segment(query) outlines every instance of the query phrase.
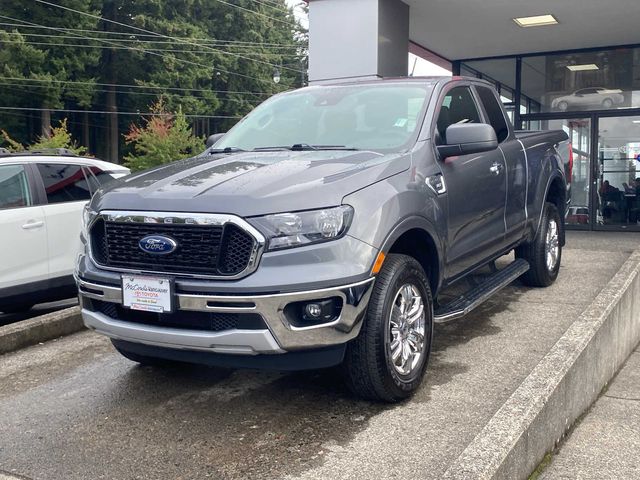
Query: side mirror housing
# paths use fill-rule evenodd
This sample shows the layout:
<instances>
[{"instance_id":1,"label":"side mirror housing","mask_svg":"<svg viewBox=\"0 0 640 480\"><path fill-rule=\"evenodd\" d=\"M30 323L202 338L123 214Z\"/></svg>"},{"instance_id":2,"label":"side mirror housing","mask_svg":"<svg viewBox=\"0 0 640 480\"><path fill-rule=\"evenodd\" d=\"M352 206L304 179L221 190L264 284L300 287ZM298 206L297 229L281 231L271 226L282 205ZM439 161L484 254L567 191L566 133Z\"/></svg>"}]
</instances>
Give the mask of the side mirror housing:
<instances>
[{"instance_id":1,"label":"side mirror housing","mask_svg":"<svg viewBox=\"0 0 640 480\"><path fill-rule=\"evenodd\" d=\"M485 152L494 150L498 148L498 143L496 133L492 126L487 124L472 123L470 124L454 124L449 126L446 131L446 144L437 147L439 153L442 158Z\"/></svg>"},{"instance_id":2,"label":"side mirror housing","mask_svg":"<svg viewBox=\"0 0 640 480\"><path fill-rule=\"evenodd\" d=\"M226 133L217 133L208 137L206 141L206 147L209 148L216 144L225 134Z\"/></svg>"}]
</instances>

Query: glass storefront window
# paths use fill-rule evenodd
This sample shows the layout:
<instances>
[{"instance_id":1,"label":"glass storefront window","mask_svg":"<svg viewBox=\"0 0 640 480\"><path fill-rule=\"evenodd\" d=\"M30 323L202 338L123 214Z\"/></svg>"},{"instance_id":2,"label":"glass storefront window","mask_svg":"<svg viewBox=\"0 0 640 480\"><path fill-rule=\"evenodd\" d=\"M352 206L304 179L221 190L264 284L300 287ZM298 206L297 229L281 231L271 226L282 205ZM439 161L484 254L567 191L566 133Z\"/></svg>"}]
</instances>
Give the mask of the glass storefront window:
<instances>
[{"instance_id":1,"label":"glass storefront window","mask_svg":"<svg viewBox=\"0 0 640 480\"><path fill-rule=\"evenodd\" d=\"M587 118L581 119L541 120L535 120L524 122L525 130L564 130L568 135L572 143L574 161L571 186L571 205L567 214L566 223L570 225L588 225L590 216L589 206L590 186L591 131L591 121Z\"/></svg>"},{"instance_id":2,"label":"glass storefront window","mask_svg":"<svg viewBox=\"0 0 640 480\"><path fill-rule=\"evenodd\" d=\"M603 118L599 119L598 137L598 206L600 222L606 225L634 226L640 224L640 116Z\"/></svg>"},{"instance_id":3,"label":"glass storefront window","mask_svg":"<svg viewBox=\"0 0 640 480\"><path fill-rule=\"evenodd\" d=\"M640 78L637 74L640 69L640 48L620 48L620 49L526 57L522 58L522 94L538 103L542 112L600 110L607 110L640 107Z\"/></svg>"}]
</instances>

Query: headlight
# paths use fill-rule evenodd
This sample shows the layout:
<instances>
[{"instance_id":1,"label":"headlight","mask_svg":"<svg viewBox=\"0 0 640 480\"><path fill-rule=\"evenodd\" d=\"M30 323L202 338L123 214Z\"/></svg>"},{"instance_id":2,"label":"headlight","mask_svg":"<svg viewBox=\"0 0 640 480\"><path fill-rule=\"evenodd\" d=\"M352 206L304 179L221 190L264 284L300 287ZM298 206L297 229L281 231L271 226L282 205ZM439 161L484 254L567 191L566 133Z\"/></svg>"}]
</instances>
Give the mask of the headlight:
<instances>
[{"instance_id":1,"label":"headlight","mask_svg":"<svg viewBox=\"0 0 640 480\"><path fill-rule=\"evenodd\" d=\"M275 250L311 244L340 238L346 233L353 217L353 207L346 205L338 207L318 210L270 215L249 219L250 222L268 238L268 250Z\"/></svg>"},{"instance_id":2,"label":"headlight","mask_svg":"<svg viewBox=\"0 0 640 480\"><path fill-rule=\"evenodd\" d=\"M81 238L85 240L89 239L89 227L97 215L97 212L93 211L87 203L83 210L83 215L81 233Z\"/></svg>"}]
</instances>

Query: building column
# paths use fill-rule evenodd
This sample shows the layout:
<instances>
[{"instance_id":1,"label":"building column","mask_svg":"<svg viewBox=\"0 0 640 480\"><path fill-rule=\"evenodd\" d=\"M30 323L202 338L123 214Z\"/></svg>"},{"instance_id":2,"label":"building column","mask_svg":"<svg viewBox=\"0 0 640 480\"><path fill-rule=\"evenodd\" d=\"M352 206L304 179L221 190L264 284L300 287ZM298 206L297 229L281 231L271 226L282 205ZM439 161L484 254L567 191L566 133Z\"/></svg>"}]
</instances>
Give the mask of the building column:
<instances>
[{"instance_id":1,"label":"building column","mask_svg":"<svg viewBox=\"0 0 640 480\"><path fill-rule=\"evenodd\" d=\"M385 77L407 76L408 68L409 33L409 6L399 0L310 0L309 5L309 79L311 83L316 83L342 79L361 79Z\"/></svg>"}]
</instances>

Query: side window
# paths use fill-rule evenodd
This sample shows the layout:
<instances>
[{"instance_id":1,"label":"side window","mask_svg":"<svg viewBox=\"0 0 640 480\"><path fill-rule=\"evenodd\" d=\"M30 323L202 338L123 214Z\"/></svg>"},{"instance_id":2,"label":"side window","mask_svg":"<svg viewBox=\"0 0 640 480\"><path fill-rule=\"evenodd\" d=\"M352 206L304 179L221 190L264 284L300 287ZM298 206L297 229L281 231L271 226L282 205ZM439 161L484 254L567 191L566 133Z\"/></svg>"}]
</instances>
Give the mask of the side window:
<instances>
[{"instance_id":1,"label":"side window","mask_svg":"<svg viewBox=\"0 0 640 480\"><path fill-rule=\"evenodd\" d=\"M89 185L86 179L81 165L63 164L53 164L39 163L37 166L43 180L47 197L48 203L51 204L67 202L86 201L91 198L91 193Z\"/></svg>"},{"instance_id":2,"label":"side window","mask_svg":"<svg viewBox=\"0 0 640 480\"><path fill-rule=\"evenodd\" d=\"M437 122L437 129L442 141L446 143L446 130L450 125L460 123L480 123L480 116L469 87L460 87L455 87L448 92L443 101L439 114Z\"/></svg>"},{"instance_id":3,"label":"side window","mask_svg":"<svg viewBox=\"0 0 640 480\"><path fill-rule=\"evenodd\" d=\"M93 166L89 167L85 166L84 169L92 191L93 192L97 191L98 189L115 180L110 174L104 171L97 167Z\"/></svg>"},{"instance_id":4,"label":"side window","mask_svg":"<svg viewBox=\"0 0 640 480\"><path fill-rule=\"evenodd\" d=\"M29 189L27 176L23 165L0 165L0 209L5 209L29 206L32 205Z\"/></svg>"},{"instance_id":5,"label":"side window","mask_svg":"<svg viewBox=\"0 0 640 480\"><path fill-rule=\"evenodd\" d=\"M501 143L508 138L509 132L509 128L502 111L501 106L490 88L477 86L477 90L478 94L487 114L489 122L494 129L499 143Z\"/></svg>"}]
</instances>

